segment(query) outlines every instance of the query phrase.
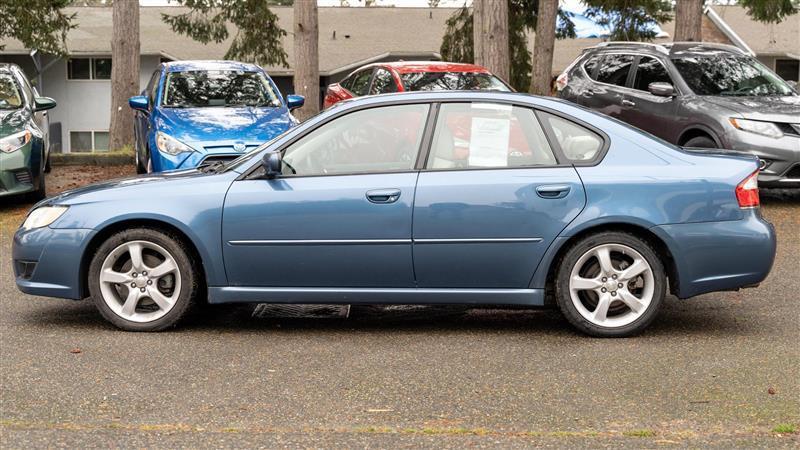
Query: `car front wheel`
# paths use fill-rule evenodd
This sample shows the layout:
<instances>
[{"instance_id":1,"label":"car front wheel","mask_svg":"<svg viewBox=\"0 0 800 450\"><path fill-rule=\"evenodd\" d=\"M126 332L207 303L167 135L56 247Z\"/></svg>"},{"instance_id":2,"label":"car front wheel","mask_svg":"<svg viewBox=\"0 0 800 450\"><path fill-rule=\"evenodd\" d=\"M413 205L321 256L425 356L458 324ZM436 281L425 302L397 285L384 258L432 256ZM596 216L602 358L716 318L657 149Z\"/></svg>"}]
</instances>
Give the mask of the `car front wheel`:
<instances>
[{"instance_id":1,"label":"car front wheel","mask_svg":"<svg viewBox=\"0 0 800 450\"><path fill-rule=\"evenodd\" d=\"M623 337L640 333L654 320L662 304L665 295L666 277L664 267L657 253L649 243L631 234L620 232L602 232L583 238L569 249L561 260L556 285L556 297L559 308L570 323L581 331L596 337Z\"/></svg>"},{"instance_id":2,"label":"car front wheel","mask_svg":"<svg viewBox=\"0 0 800 450\"><path fill-rule=\"evenodd\" d=\"M175 326L187 314L198 293L198 278L191 262L189 251L178 237L158 230L146 228L137 228L120 232L112 236L101 245L93 257L89 270L89 290L95 304L104 317L119 328L130 331L159 331Z\"/></svg>"}]
</instances>

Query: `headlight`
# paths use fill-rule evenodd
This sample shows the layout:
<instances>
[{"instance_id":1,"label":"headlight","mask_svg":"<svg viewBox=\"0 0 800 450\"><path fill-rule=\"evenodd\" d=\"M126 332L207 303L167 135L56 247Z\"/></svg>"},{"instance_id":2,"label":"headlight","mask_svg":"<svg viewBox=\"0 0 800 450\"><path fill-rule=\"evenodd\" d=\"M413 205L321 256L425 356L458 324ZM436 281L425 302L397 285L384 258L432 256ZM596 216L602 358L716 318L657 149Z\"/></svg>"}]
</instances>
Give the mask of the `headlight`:
<instances>
[{"instance_id":1,"label":"headlight","mask_svg":"<svg viewBox=\"0 0 800 450\"><path fill-rule=\"evenodd\" d=\"M0 139L0 151L6 153L10 153L15 151L19 149L26 144L31 141L31 132L27 130L22 131Z\"/></svg>"},{"instance_id":2,"label":"headlight","mask_svg":"<svg viewBox=\"0 0 800 450\"><path fill-rule=\"evenodd\" d=\"M65 213L68 208L67 206L44 206L36 209L31 212L26 219L21 228L25 230L44 227L50 225L62 215Z\"/></svg>"},{"instance_id":3,"label":"headlight","mask_svg":"<svg viewBox=\"0 0 800 450\"><path fill-rule=\"evenodd\" d=\"M730 122L736 129L774 138L778 138L783 137L783 133L774 123L768 122L751 120L736 118L729 118Z\"/></svg>"},{"instance_id":4,"label":"headlight","mask_svg":"<svg viewBox=\"0 0 800 450\"><path fill-rule=\"evenodd\" d=\"M193 148L174 138L162 132L158 132L156 136L156 142L158 150L164 153L174 156L180 153L194 151Z\"/></svg>"}]
</instances>

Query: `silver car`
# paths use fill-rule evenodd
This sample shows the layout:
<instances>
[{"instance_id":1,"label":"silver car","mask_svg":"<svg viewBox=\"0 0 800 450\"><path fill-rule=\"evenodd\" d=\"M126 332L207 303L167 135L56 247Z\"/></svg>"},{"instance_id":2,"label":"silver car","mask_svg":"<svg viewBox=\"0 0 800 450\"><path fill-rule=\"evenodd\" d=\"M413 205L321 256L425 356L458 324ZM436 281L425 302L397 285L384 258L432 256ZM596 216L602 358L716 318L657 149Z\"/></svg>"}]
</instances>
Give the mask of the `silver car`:
<instances>
[{"instance_id":1,"label":"silver car","mask_svg":"<svg viewBox=\"0 0 800 450\"><path fill-rule=\"evenodd\" d=\"M675 43L662 45L634 42L608 42L588 49L559 76L556 83L560 97L617 118L674 144L686 147L727 149L757 155L761 160L762 171L758 182L764 187L800 187L800 97L794 88L751 56L732 46L707 43Z\"/></svg>"}]
</instances>

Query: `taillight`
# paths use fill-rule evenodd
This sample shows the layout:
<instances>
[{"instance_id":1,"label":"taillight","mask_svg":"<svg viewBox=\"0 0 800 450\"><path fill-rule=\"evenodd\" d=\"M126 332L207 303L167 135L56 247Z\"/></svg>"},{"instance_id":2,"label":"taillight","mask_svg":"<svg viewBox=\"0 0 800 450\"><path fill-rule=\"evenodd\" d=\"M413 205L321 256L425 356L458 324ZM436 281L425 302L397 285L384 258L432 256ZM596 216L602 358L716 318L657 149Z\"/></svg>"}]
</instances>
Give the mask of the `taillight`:
<instances>
[{"instance_id":1,"label":"taillight","mask_svg":"<svg viewBox=\"0 0 800 450\"><path fill-rule=\"evenodd\" d=\"M559 92L563 90L567 85L569 80L568 79L568 75L566 71L565 71L558 76L556 80L556 88Z\"/></svg>"},{"instance_id":2,"label":"taillight","mask_svg":"<svg viewBox=\"0 0 800 450\"><path fill-rule=\"evenodd\" d=\"M742 182L738 184L735 191L738 203L741 208L747 208L758 207L760 204L758 181L759 170L756 171L743 180Z\"/></svg>"}]
</instances>

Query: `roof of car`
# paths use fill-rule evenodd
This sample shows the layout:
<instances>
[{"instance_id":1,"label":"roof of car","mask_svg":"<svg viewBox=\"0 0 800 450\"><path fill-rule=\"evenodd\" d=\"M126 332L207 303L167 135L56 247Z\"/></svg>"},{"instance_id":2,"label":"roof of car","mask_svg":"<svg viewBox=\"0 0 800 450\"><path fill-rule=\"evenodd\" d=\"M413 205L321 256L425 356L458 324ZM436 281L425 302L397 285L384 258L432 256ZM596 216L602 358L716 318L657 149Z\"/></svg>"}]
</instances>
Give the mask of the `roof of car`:
<instances>
[{"instance_id":1,"label":"roof of car","mask_svg":"<svg viewBox=\"0 0 800 450\"><path fill-rule=\"evenodd\" d=\"M612 51L622 49L635 49L638 51L648 51L665 55L674 56L708 56L723 53L733 53L741 55L745 53L742 50L735 46L724 44L708 42L676 42L659 44L643 42L613 41L601 43L585 50L590 51Z\"/></svg>"},{"instance_id":2,"label":"roof of car","mask_svg":"<svg viewBox=\"0 0 800 450\"><path fill-rule=\"evenodd\" d=\"M182 60L180 61L166 62L164 64L168 72L192 71L203 70L229 70L246 71L250 72L255 71L262 71L263 69L258 65L234 61L220 60Z\"/></svg>"},{"instance_id":3,"label":"roof of car","mask_svg":"<svg viewBox=\"0 0 800 450\"><path fill-rule=\"evenodd\" d=\"M389 67L400 73L439 72L463 72L486 73L491 73L484 67L472 64L435 61L397 61L395 62L382 62L370 64L357 69L358 70L368 67Z\"/></svg>"}]
</instances>

